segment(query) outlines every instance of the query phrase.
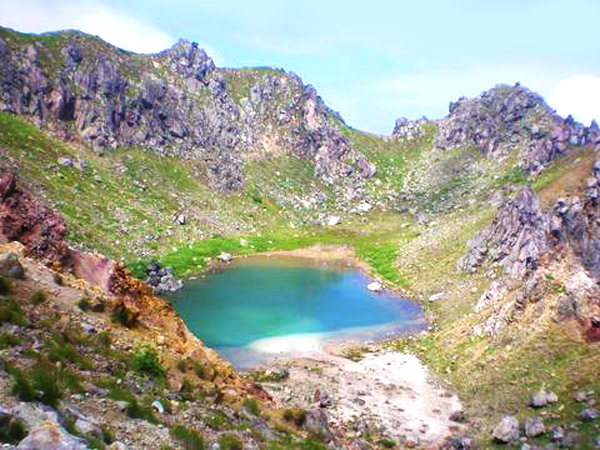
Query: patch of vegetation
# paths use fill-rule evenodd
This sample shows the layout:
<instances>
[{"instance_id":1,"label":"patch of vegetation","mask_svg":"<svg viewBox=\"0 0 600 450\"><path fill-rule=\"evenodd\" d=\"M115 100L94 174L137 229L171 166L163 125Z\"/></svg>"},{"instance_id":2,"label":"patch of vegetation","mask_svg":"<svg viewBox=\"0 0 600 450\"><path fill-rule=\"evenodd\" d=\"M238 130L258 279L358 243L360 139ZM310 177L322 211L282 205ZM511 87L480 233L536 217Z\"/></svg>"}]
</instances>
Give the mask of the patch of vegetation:
<instances>
[{"instance_id":1,"label":"patch of vegetation","mask_svg":"<svg viewBox=\"0 0 600 450\"><path fill-rule=\"evenodd\" d=\"M43 290L39 290L35 292L30 296L29 301L32 305L37 306L38 306L47 301L48 297L47 293Z\"/></svg>"},{"instance_id":2,"label":"patch of vegetation","mask_svg":"<svg viewBox=\"0 0 600 450\"><path fill-rule=\"evenodd\" d=\"M34 390L42 393L40 400L45 404L54 408L57 408L64 394L59 382L59 371L53 365L42 363L34 366L30 371L31 383Z\"/></svg>"},{"instance_id":3,"label":"patch of vegetation","mask_svg":"<svg viewBox=\"0 0 600 450\"><path fill-rule=\"evenodd\" d=\"M127 403L125 411L129 418L139 418L147 421L151 423L158 423L158 421L151 406L148 406L141 404L133 393L125 387L117 385L113 380L103 380L96 383L98 386L108 390L108 397L113 400L118 401L123 401Z\"/></svg>"},{"instance_id":4,"label":"patch of vegetation","mask_svg":"<svg viewBox=\"0 0 600 450\"><path fill-rule=\"evenodd\" d=\"M0 301L0 324L7 323L11 323L20 326L25 326L28 322L25 316L22 311L19 303L15 300L11 298L2 298Z\"/></svg>"},{"instance_id":5,"label":"patch of vegetation","mask_svg":"<svg viewBox=\"0 0 600 450\"><path fill-rule=\"evenodd\" d=\"M137 320L137 316L128 308L124 306L120 306L115 309L111 315L112 321L119 324L124 327L128 328L132 328L136 324Z\"/></svg>"},{"instance_id":6,"label":"patch of vegetation","mask_svg":"<svg viewBox=\"0 0 600 450\"><path fill-rule=\"evenodd\" d=\"M0 277L0 296L6 296L11 294L12 292L12 284L10 280L4 277Z\"/></svg>"},{"instance_id":7,"label":"patch of vegetation","mask_svg":"<svg viewBox=\"0 0 600 450\"><path fill-rule=\"evenodd\" d=\"M386 448L391 449L396 448L396 442L392 440L383 438L379 441L379 445L380 445L384 448Z\"/></svg>"},{"instance_id":8,"label":"patch of vegetation","mask_svg":"<svg viewBox=\"0 0 600 450\"><path fill-rule=\"evenodd\" d=\"M340 356L341 356L352 361L358 362L365 358L365 354L369 352L369 349L365 347L351 347L343 349Z\"/></svg>"},{"instance_id":9,"label":"patch of vegetation","mask_svg":"<svg viewBox=\"0 0 600 450\"><path fill-rule=\"evenodd\" d=\"M27 436L27 430L25 426L21 420L13 419L9 421L0 425L0 442L10 444L17 444Z\"/></svg>"},{"instance_id":10,"label":"patch of vegetation","mask_svg":"<svg viewBox=\"0 0 600 450\"><path fill-rule=\"evenodd\" d=\"M104 424L101 427L101 434L103 442L108 445L112 444L116 440L115 433L113 429L110 425Z\"/></svg>"},{"instance_id":11,"label":"patch of vegetation","mask_svg":"<svg viewBox=\"0 0 600 450\"><path fill-rule=\"evenodd\" d=\"M306 419L306 410L298 408L294 408L292 409L285 409L283 413L283 419L288 422L294 423L297 427L301 427L304 423Z\"/></svg>"},{"instance_id":12,"label":"patch of vegetation","mask_svg":"<svg viewBox=\"0 0 600 450\"><path fill-rule=\"evenodd\" d=\"M185 450L205 450L205 442L203 437L199 431L177 425L171 428L170 432L173 437L179 441Z\"/></svg>"},{"instance_id":13,"label":"patch of vegetation","mask_svg":"<svg viewBox=\"0 0 600 450\"><path fill-rule=\"evenodd\" d=\"M236 435L232 434L225 434L219 437L219 446L221 450L243 450L244 447L242 442Z\"/></svg>"},{"instance_id":14,"label":"patch of vegetation","mask_svg":"<svg viewBox=\"0 0 600 450\"><path fill-rule=\"evenodd\" d=\"M243 401L242 406L248 410L249 412L255 416L260 416L261 412L260 404L259 403L256 399L249 397Z\"/></svg>"},{"instance_id":15,"label":"patch of vegetation","mask_svg":"<svg viewBox=\"0 0 600 450\"><path fill-rule=\"evenodd\" d=\"M278 371L264 370L255 370L247 374L248 378L254 381L264 383L276 382L280 382L286 380L289 376L289 372L285 371Z\"/></svg>"},{"instance_id":16,"label":"patch of vegetation","mask_svg":"<svg viewBox=\"0 0 600 450\"><path fill-rule=\"evenodd\" d=\"M67 340L63 334L56 332L52 334L52 338L46 341L45 345L47 352L47 356L50 361L70 362L77 365L81 370L92 370L94 366L91 360L84 356L69 342ZM71 339L76 339L72 334Z\"/></svg>"},{"instance_id":17,"label":"patch of vegetation","mask_svg":"<svg viewBox=\"0 0 600 450\"><path fill-rule=\"evenodd\" d=\"M77 305L80 310L85 312L89 310L90 306L90 300L86 297L82 297L77 303Z\"/></svg>"},{"instance_id":18,"label":"patch of vegetation","mask_svg":"<svg viewBox=\"0 0 600 450\"><path fill-rule=\"evenodd\" d=\"M161 362L158 354L155 348L149 345L144 345L137 350L132 362L134 370L140 374L152 377L162 377L167 373Z\"/></svg>"},{"instance_id":19,"label":"patch of vegetation","mask_svg":"<svg viewBox=\"0 0 600 450\"><path fill-rule=\"evenodd\" d=\"M231 429L232 427L231 421L229 419L222 411L215 411L209 418L205 420L206 425L210 428L214 430L218 430Z\"/></svg>"},{"instance_id":20,"label":"patch of vegetation","mask_svg":"<svg viewBox=\"0 0 600 450\"><path fill-rule=\"evenodd\" d=\"M2 332L1 334L0 332L0 350L3 350L20 344L21 343L21 339L17 336L11 333Z\"/></svg>"}]
</instances>

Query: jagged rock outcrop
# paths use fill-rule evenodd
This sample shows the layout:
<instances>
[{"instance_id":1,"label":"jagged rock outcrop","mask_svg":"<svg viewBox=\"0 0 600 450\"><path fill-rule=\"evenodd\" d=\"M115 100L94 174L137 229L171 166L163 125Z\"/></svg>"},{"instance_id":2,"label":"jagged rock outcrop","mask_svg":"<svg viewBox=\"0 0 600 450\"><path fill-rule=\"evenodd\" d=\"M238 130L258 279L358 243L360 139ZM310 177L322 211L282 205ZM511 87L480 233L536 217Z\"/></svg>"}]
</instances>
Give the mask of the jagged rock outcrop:
<instances>
[{"instance_id":1,"label":"jagged rock outcrop","mask_svg":"<svg viewBox=\"0 0 600 450\"><path fill-rule=\"evenodd\" d=\"M566 119L560 118L545 102L540 96L517 84L513 87L505 85L499 85L473 99L462 98L450 104L448 117L440 122L434 145L441 150L449 149L465 145L474 145L480 149L483 154L493 157L505 155L511 149L517 147L520 151L522 168L531 173L538 172L546 164L558 156L566 154L570 147L594 144L599 134L594 127L587 128L573 120L570 116Z\"/></svg>"},{"instance_id":2,"label":"jagged rock outcrop","mask_svg":"<svg viewBox=\"0 0 600 450\"><path fill-rule=\"evenodd\" d=\"M392 136L397 138L410 140L422 137L424 134L423 129L423 125L429 122L425 118L417 120L411 120L403 117L396 120L394 128L392 134Z\"/></svg>"},{"instance_id":3,"label":"jagged rock outcrop","mask_svg":"<svg viewBox=\"0 0 600 450\"><path fill-rule=\"evenodd\" d=\"M0 28L0 110L27 116L41 127L51 130L61 138L83 140L101 152L119 146L141 146L161 153L201 160L206 164L208 181L223 194L244 186L243 167L245 159L275 151L292 154L314 163L316 177L330 183L372 177L375 168L340 132L341 119L326 107L313 87L304 85L299 77L280 70L266 69L230 70L218 69L210 57L196 44L181 40L171 48L154 55L136 55L120 50L93 37L74 31L45 34L35 38Z\"/></svg>"},{"instance_id":4,"label":"jagged rock outcrop","mask_svg":"<svg viewBox=\"0 0 600 450\"><path fill-rule=\"evenodd\" d=\"M541 255L549 248L548 236L550 229L550 222L547 216L541 211L539 198L529 187L518 192L515 198L507 201L501 206L498 213L491 226L478 233L474 239L470 242L467 254L459 263L464 270L470 270L479 267L487 260L500 265L504 274L514 279L521 279L539 267Z\"/></svg>"},{"instance_id":5,"label":"jagged rock outcrop","mask_svg":"<svg viewBox=\"0 0 600 450\"><path fill-rule=\"evenodd\" d=\"M477 234L469 244L467 254L459 261L459 267L465 270L472 270L490 262L502 268L502 279L494 281L481 297L475 308L476 313L490 308L485 319L474 327L474 334L496 336L500 330L523 312L529 304L538 304L538 315L546 309L544 305L549 296L554 297L552 319L557 322L574 319L579 321L584 336L589 340L600 340L600 322L597 318L600 307L600 204L598 200L598 191L600 180L600 160L593 165L593 176L587 179L579 194L566 199L559 199L548 213L541 210L539 197L529 188L519 191L515 199L506 201L500 208L496 217L491 225ZM556 282L553 275L541 270L543 265L561 273L562 281Z\"/></svg>"}]
</instances>

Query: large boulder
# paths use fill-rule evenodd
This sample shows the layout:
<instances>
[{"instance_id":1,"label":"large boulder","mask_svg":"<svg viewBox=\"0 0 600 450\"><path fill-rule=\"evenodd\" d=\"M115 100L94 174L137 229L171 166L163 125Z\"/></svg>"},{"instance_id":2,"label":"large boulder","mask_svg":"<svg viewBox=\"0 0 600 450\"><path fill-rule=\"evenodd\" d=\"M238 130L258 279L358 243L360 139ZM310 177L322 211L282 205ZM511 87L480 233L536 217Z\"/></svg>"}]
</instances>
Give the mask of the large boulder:
<instances>
[{"instance_id":1,"label":"large boulder","mask_svg":"<svg viewBox=\"0 0 600 450\"><path fill-rule=\"evenodd\" d=\"M45 421L30 430L26 438L21 441L17 447L18 450L87 450L88 447L85 441L66 432L57 422L49 421Z\"/></svg>"},{"instance_id":2,"label":"large boulder","mask_svg":"<svg viewBox=\"0 0 600 450\"><path fill-rule=\"evenodd\" d=\"M320 407L314 407L306 411L305 422L304 420L303 428L309 433L316 436L320 439L327 442L333 438L333 434L329 428L326 414Z\"/></svg>"},{"instance_id":3,"label":"large boulder","mask_svg":"<svg viewBox=\"0 0 600 450\"><path fill-rule=\"evenodd\" d=\"M511 416L504 416L494 429L493 434L494 439L502 443L510 443L517 440L520 436L519 423L515 417Z\"/></svg>"}]
</instances>

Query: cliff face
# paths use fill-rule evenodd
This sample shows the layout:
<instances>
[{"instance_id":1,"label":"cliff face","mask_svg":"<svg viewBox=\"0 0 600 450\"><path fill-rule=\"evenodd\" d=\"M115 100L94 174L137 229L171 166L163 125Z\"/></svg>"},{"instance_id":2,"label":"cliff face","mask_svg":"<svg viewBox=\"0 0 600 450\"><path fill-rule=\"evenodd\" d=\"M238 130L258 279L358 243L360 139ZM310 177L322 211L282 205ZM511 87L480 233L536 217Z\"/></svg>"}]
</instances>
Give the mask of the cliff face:
<instances>
[{"instance_id":1,"label":"cliff face","mask_svg":"<svg viewBox=\"0 0 600 450\"><path fill-rule=\"evenodd\" d=\"M458 265L464 270L473 270L490 264L500 268L500 276L481 297L475 309L483 312L484 319L475 328L475 333L494 336L519 317L528 315L528 305L538 304L533 308L536 322L550 316L555 321L577 319L583 335L590 340L598 340L600 329L598 318L600 311L600 208L598 193L600 178L600 160L596 160L586 181L576 189L574 194L558 199L548 211L541 209L539 196L529 188L519 191L514 198L506 201L502 204L492 224L479 232L469 244L467 253Z\"/></svg>"},{"instance_id":2,"label":"cliff face","mask_svg":"<svg viewBox=\"0 0 600 450\"><path fill-rule=\"evenodd\" d=\"M51 130L62 139L82 140L101 152L120 146L140 146L162 153L205 161L209 182L222 193L242 188L244 180L241 168L244 160L275 152L287 152L312 162L317 177L331 183L341 179L349 180L372 177L374 166L354 149L349 141L340 134L340 119L328 109L311 86L304 85L298 76L273 69L226 70L217 68L211 58L194 43L180 41L171 48L155 55L139 55L126 52L80 32L64 32L33 36L0 29L0 110L29 117L41 127Z\"/></svg>"}]
</instances>

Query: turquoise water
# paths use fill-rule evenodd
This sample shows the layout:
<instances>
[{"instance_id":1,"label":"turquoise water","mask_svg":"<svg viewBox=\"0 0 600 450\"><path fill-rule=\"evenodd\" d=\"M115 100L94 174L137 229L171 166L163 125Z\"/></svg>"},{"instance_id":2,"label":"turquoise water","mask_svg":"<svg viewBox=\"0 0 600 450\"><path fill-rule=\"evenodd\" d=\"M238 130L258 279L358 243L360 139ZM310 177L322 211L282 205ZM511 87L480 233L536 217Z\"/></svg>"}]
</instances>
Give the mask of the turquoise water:
<instances>
[{"instance_id":1,"label":"turquoise water","mask_svg":"<svg viewBox=\"0 0 600 450\"><path fill-rule=\"evenodd\" d=\"M423 325L421 309L418 305L387 293L376 294L367 290L368 279L357 269L323 268L283 259L266 259L245 261L200 280L189 280L179 293L171 298L172 303L191 331L208 346L215 349L238 367L265 361L265 355L287 350L307 350L307 337L310 344L342 337L346 339L355 337L372 338L379 334L417 329Z\"/></svg>"}]
</instances>

